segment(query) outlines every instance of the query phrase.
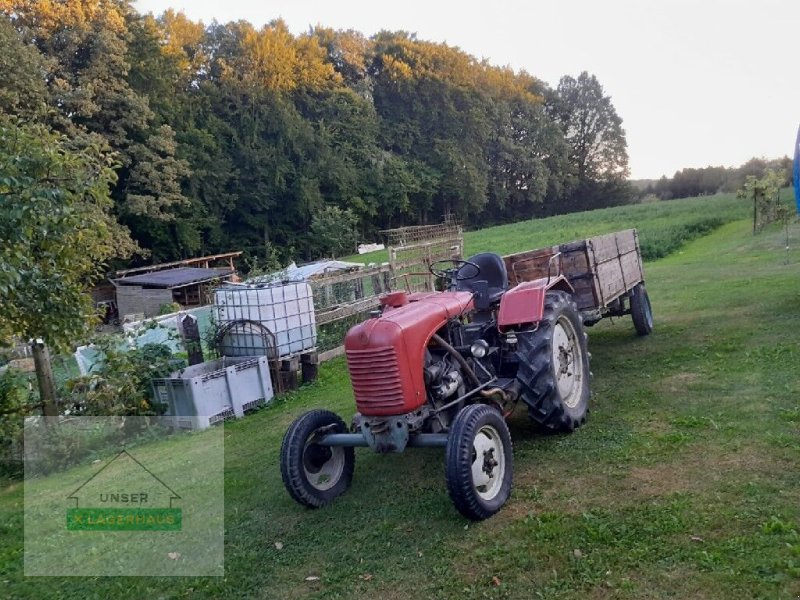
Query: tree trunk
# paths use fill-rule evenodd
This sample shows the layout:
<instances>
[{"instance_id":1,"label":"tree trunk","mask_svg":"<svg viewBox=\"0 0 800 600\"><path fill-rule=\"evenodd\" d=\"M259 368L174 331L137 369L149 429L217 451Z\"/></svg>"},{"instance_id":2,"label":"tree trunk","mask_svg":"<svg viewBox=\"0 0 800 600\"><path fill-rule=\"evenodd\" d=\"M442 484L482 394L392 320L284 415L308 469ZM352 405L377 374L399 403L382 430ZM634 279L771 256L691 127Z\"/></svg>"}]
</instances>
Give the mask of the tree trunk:
<instances>
[{"instance_id":1,"label":"tree trunk","mask_svg":"<svg viewBox=\"0 0 800 600\"><path fill-rule=\"evenodd\" d=\"M43 416L58 416L58 410L55 386L49 351L45 344L34 341L32 344L33 357L38 386L43 409Z\"/></svg>"}]
</instances>

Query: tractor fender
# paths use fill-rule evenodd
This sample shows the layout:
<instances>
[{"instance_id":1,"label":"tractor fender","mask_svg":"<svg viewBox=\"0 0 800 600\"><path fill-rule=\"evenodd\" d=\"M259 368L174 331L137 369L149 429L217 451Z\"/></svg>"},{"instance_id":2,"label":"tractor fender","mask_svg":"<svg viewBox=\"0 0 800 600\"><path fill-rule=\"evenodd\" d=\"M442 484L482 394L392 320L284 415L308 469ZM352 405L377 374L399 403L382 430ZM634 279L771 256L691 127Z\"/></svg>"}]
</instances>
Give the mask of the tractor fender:
<instances>
[{"instance_id":1,"label":"tractor fender","mask_svg":"<svg viewBox=\"0 0 800 600\"><path fill-rule=\"evenodd\" d=\"M558 290L573 294L575 290L564 276L559 276L555 278L541 278L521 283L505 293L501 299L497 320L499 330L503 330L520 325L536 325L542 318L544 311L544 305L546 293L551 290Z\"/></svg>"}]
</instances>

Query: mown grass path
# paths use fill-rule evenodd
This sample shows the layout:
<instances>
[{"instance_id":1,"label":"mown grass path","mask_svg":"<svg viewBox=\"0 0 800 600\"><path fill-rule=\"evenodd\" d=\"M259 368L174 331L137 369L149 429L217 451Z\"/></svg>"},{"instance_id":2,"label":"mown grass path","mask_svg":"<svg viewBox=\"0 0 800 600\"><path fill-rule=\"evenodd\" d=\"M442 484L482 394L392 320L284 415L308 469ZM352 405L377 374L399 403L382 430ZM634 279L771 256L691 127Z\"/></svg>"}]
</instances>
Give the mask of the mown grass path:
<instances>
[{"instance_id":1,"label":"mown grass path","mask_svg":"<svg viewBox=\"0 0 800 600\"><path fill-rule=\"evenodd\" d=\"M327 510L309 511L293 503L282 488L277 462L280 440L287 424L305 409L325 405L349 419L354 406L342 360L324 365L319 382L244 420L226 425L226 576L222 578L26 578L22 577L22 493L19 485L0 491L0 597L22 598L432 598L794 598L800 595L800 325L800 249L784 252L780 231L752 237L747 221L735 221L686 246L667 258L645 265L657 328L650 338L636 338L628 318L602 323L590 330L594 396L591 416L585 427L569 436L535 435L521 409L511 419L515 451L515 486L511 501L496 517L479 524L466 523L451 506L445 490L442 452L424 449L386 458L358 449L354 488ZM800 225L793 226L793 236L800 239Z\"/></svg>"}]
</instances>

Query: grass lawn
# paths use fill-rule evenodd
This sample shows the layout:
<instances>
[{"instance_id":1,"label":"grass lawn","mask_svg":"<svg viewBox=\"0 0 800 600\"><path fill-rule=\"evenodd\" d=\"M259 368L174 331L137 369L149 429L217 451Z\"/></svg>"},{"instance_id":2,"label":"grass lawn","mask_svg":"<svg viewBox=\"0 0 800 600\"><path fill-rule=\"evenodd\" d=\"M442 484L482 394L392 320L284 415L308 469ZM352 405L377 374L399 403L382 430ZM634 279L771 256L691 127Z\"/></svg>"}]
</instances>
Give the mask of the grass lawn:
<instances>
[{"instance_id":1,"label":"grass lawn","mask_svg":"<svg viewBox=\"0 0 800 600\"><path fill-rule=\"evenodd\" d=\"M225 426L225 578L26 578L22 576L22 485L0 489L0 598L385 598L794 598L800 595L800 425L800 248L785 251L781 232L775 229L753 238L747 220L730 221L663 259L646 263L646 275L657 327L649 338L636 338L629 318L603 322L588 331L594 378L592 412L586 425L571 435L536 435L521 408L510 418L515 450L515 483L511 500L498 515L480 524L467 523L452 507L445 489L443 451L417 449L402 455L378 456L359 448L353 488L329 508L313 511L297 506L282 489L277 453L286 425L302 411L324 405L349 419L354 406L342 358L322 366L319 382L277 400L270 408ZM497 239L496 249L505 252L587 235L585 227L561 217L550 238L511 238L515 225ZM710 215L706 203L722 201L700 199L680 214ZM481 245L468 237L469 252L493 247ZM792 238L800 241L800 225L794 224ZM650 209L658 211L678 203L661 203Z\"/></svg>"}]
</instances>

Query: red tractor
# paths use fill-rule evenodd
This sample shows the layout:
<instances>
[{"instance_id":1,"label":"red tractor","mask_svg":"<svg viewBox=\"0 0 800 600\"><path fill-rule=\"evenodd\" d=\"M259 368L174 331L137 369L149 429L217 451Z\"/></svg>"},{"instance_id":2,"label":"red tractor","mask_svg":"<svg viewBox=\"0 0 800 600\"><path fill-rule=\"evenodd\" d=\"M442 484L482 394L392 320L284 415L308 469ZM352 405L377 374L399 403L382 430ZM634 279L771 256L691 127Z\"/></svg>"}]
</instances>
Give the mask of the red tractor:
<instances>
[{"instance_id":1,"label":"red tractor","mask_svg":"<svg viewBox=\"0 0 800 600\"><path fill-rule=\"evenodd\" d=\"M549 431L571 431L584 423L588 413L590 370L584 319L595 320L609 314L632 314L652 329L652 315L641 277L631 288L594 311L579 311L574 285L561 272L509 285L508 258L485 252L464 260L440 261L431 265L431 272L443 281L446 291L418 293L394 292L381 298L381 309L349 331L345 339L346 358L358 411L349 429L340 417L328 410L313 410L298 417L286 431L281 450L281 474L288 492L297 502L310 507L323 507L351 486L355 461L354 446L369 447L377 453L402 452L409 447L445 447L446 484L455 507L469 519L484 520L498 511L509 497L512 488L513 458L511 438L505 419L522 399L532 420ZM554 251L547 260L549 269L562 253Z\"/></svg>"}]
</instances>

